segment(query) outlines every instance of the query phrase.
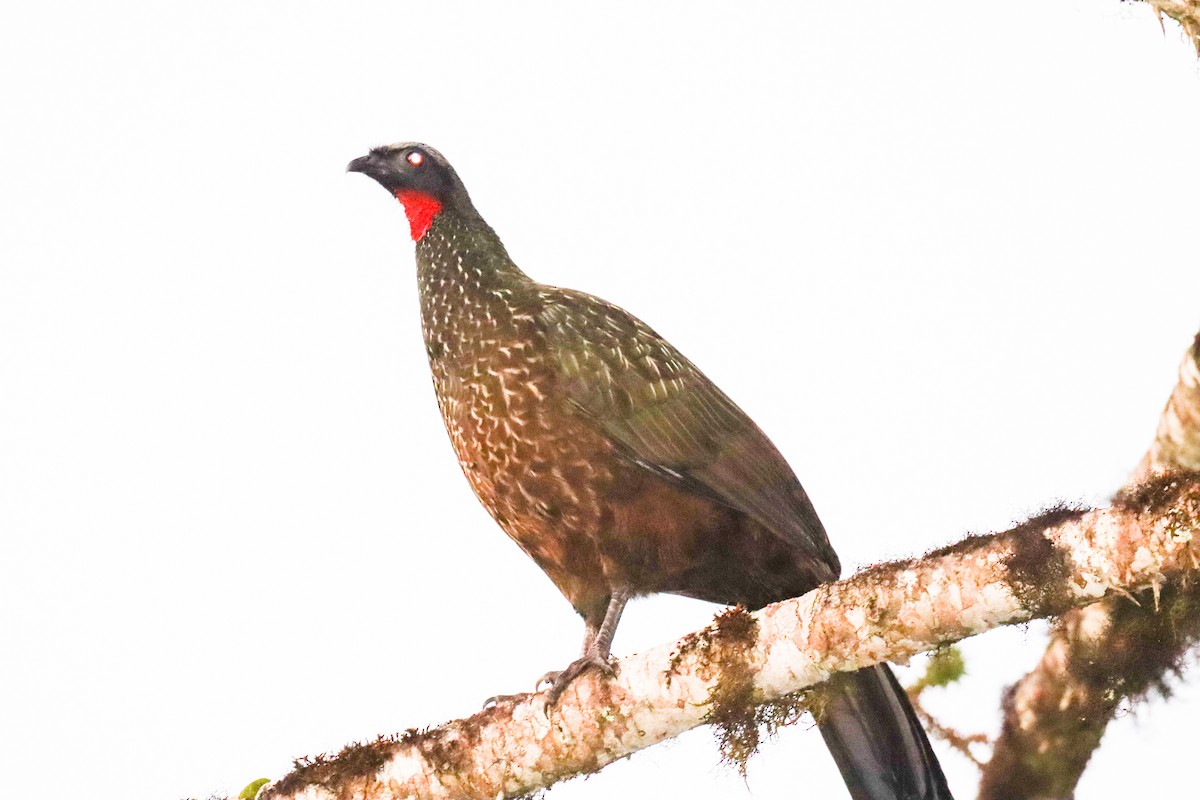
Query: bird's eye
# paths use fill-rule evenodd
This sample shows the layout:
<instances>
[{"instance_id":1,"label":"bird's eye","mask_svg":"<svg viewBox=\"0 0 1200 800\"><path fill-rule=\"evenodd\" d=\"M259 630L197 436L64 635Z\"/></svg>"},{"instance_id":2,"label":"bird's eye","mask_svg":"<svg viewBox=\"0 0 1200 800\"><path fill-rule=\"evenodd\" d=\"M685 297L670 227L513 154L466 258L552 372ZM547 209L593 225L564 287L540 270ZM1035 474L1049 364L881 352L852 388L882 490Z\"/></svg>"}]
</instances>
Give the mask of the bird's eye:
<instances>
[{"instance_id":1,"label":"bird's eye","mask_svg":"<svg viewBox=\"0 0 1200 800\"><path fill-rule=\"evenodd\" d=\"M423 154L419 151L414 150L407 154L406 159L412 166L420 166L424 160Z\"/></svg>"}]
</instances>

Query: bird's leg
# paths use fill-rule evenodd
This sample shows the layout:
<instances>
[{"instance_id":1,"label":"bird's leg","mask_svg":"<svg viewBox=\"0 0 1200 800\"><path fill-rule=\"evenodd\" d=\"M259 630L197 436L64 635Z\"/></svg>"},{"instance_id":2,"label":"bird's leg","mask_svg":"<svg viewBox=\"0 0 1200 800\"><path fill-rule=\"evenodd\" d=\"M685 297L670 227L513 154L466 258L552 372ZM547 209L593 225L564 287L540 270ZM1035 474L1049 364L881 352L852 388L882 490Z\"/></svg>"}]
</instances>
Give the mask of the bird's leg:
<instances>
[{"instance_id":1,"label":"bird's leg","mask_svg":"<svg viewBox=\"0 0 1200 800\"><path fill-rule=\"evenodd\" d=\"M596 624L594 620L585 620L585 635L582 647L580 651L581 655L585 654L591 649L601 626Z\"/></svg>"},{"instance_id":2,"label":"bird's leg","mask_svg":"<svg viewBox=\"0 0 1200 800\"><path fill-rule=\"evenodd\" d=\"M602 619L598 622L593 618L584 618L585 633L579 661L585 659L592 648L603 621ZM540 676L535 685L535 692L541 689L546 684L553 685L564 672L559 670L551 670Z\"/></svg>"},{"instance_id":3,"label":"bird's leg","mask_svg":"<svg viewBox=\"0 0 1200 800\"><path fill-rule=\"evenodd\" d=\"M550 687L546 708L553 706L570 683L589 668L596 667L610 677L614 671L608 661L613 638L623 610L630 597L629 591L620 590L611 594L604 616L598 623L594 617L585 619L585 634L580 657L562 671L549 671L540 677L535 686L535 692L548 683ZM484 701L484 708L503 702L523 699L524 695L495 695Z\"/></svg>"},{"instance_id":4,"label":"bird's leg","mask_svg":"<svg viewBox=\"0 0 1200 800\"><path fill-rule=\"evenodd\" d=\"M616 630L625 607L630 598L629 590L621 589L613 593L601 625L590 642L585 642L584 656L593 653L607 664Z\"/></svg>"},{"instance_id":5,"label":"bird's leg","mask_svg":"<svg viewBox=\"0 0 1200 800\"><path fill-rule=\"evenodd\" d=\"M599 626L595 626L589 621L585 623L587 626L582 654L563 671L546 673L538 682L539 687L544 683L550 683L546 704L547 709L555 705L567 687L578 677L591 668L597 668L608 677L615 673L609 661L612 641L621 616L630 596L628 590L620 589L612 593L603 619Z\"/></svg>"}]
</instances>

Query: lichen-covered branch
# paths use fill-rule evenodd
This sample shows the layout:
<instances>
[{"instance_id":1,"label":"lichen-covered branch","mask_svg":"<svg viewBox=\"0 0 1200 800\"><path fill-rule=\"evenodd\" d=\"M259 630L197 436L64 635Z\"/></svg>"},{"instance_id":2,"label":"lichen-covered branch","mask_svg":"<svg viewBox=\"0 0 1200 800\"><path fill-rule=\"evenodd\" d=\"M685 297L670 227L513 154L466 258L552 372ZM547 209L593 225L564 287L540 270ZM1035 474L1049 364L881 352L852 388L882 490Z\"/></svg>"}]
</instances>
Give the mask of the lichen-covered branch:
<instances>
[{"instance_id":1,"label":"lichen-covered branch","mask_svg":"<svg viewBox=\"0 0 1200 800\"><path fill-rule=\"evenodd\" d=\"M1153 476L1173 471L1200 471L1200 334L1198 334L1181 362L1178 381L1162 413L1154 440L1130 481L1139 483Z\"/></svg>"},{"instance_id":2,"label":"lichen-covered branch","mask_svg":"<svg viewBox=\"0 0 1200 800\"><path fill-rule=\"evenodd\" d=\"M724 613L710 626L677 642L622 661L615 679L588 675L575 682L548 716L541 695L507 700L467 719L346 748L340 755L301 762L295 772L265 789L260 798L346 799L449 798L464 800L519 796L577 774L596 771L608 763L709 721L736 725L752 719L737 708L783 700L841 670L853 670L885 660L903 660L916 653L1003 625L1057 614L1114 594L1180 582L1200 565L1200 479L1191 475L1158 478L1100 511L1056 509L1007 532L968 539L919 559L882 565L753 614L737 609Z\"/></svg>"},{"instance_id":3,"label":"lichen-covered branch","mask_svg":"<svg viewBox=\"0 0 1200 800\"><path fill-rule=\"evenodd\" d=\"M1070 797L1110 720L1121 705L1142 698L1152 689L1165 690L1167 679L1177 671L1187 653L1200 639L1200 584L1191 583L1135 600L1118 596L1063 616L1055 625L1049 645L1038 666L1005 693L1001 731L981 780L979 800L1023 800ZM1200 470L1200 334L1182 361L1178 382L1162 414L1154 441L1132 478L1139 482L1176 470Z\"/></svg>"},{"instance_id":4,"label":"lichen-covered branch","mask_svg":"<svg viewBox=\"0 0 1200 800\"><path fill-rule=\"evenodd\" d=\"M1163 16L1168 16L1178 23L1194 45L1200 55L1200 0L1144 0L1153 8L1161 21Z\"/></svg>"},{"instance_id":5,"label":"lichen-covered branch","mask_svg":"<svg viewBox=\"0 0 1200 800\"><path fill-rule=\"evenodd\" d=\"M943 741L981 769L984 762L972 751L972 745L982 746L991 744L989 737L983 733L965 734L939 721L923 707L922 696L928 688L948 686L960 680L965 674L965 663L958 647L951 645L933 651L927 662L924 675L913 683L905 687L914 710L929 735Z\"/></svg>"}]
</instances>

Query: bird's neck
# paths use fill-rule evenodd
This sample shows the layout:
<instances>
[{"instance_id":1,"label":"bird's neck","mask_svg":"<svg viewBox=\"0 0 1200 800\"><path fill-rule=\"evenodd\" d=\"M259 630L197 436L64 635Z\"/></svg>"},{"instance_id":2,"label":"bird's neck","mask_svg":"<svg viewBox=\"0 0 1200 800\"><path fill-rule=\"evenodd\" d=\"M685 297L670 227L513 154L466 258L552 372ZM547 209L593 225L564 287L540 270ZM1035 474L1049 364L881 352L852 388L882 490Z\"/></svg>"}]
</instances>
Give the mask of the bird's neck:
<instances>
[{"instance_id":1,"label":"bird's neck","mask_svg":"<svg viewBox=\"0 0 1200 800\"><path fill-rule=\"evenodd\" d=\"M453 292L460 295L467 295L490 289L532 282L512 261L497 234L476 212L467 213L453 208L446 208L433 218L426 232L416 243L416 259L421 292Z\"/></svg>"},{"instance_id":2,"label":"bird's neck","mask_svg":"<svg viewBox=\"0 0 1200 800\"><path fill-rule=\"evenodd\" d=\"M435 217L428 231L416 244L416 255L423 333L435 372L457 369L483 354L501 338L516 336L522 318L529 320L529 307L537 302L538 285L525 275L511 260L495 232L477 215L465 215L448 209Z\"/></svg>"}]
</instances>

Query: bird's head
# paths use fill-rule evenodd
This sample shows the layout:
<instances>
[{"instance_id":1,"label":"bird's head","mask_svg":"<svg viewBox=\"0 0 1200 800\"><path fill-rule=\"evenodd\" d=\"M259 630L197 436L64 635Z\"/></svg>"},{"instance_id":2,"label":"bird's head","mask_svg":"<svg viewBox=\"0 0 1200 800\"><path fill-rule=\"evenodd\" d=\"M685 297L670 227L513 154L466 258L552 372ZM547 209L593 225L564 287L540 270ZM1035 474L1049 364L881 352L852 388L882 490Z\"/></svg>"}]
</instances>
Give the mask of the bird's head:
<instances>
[{"instance_id":1,"label":"bird's head","mask_svg":"<svg viewBox=\"0 0 1200 800\"><path fill-rule=\"evenodd\" d=\"M346 171L363 173L378 182L403 204L410 223L412 238L417 242L425 235L435 218L447 208L453 208L466 213L474 212L463 184L444 156L436 150L421 143L408 142L373 148L367 155L351 161Z\"/></svg>"}]
</instances>

